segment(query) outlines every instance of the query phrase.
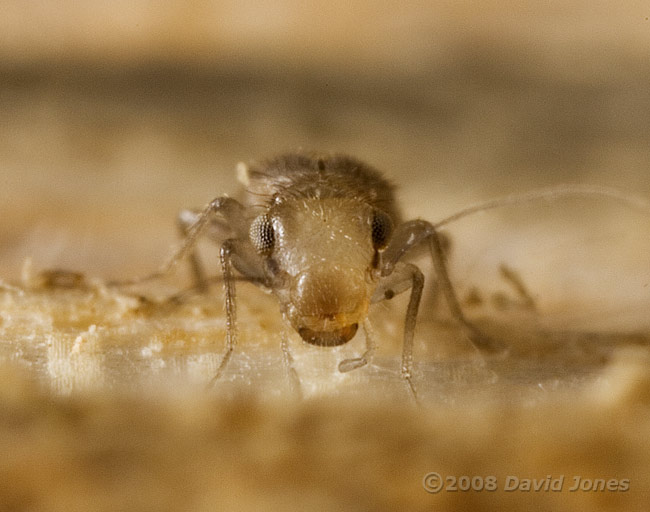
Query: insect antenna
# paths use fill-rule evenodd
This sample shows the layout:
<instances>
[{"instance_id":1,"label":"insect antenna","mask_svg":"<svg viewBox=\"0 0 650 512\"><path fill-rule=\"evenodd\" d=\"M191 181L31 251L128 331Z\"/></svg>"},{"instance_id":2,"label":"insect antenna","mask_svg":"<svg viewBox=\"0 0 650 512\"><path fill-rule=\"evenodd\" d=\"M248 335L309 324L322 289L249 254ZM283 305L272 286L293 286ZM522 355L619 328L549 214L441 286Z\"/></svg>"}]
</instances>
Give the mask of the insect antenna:
<instances>
[{"instance_id":1,"label":"insect antenna","mask_svg":"<svg viewBox=\"0 0 650 512\"><path fill-rule=\"evenodd\" d=\"M610 187L594 185L566 184L540 189L522 193L516 193L492 200L476 204L466 208L434 224L436 229L476 213L511 205L523 204L537 200L554 201L566 197L602 197L616 201L636 210L650 214L650 201L643 197L632 194Z\"/></svg>"}]
</instances>

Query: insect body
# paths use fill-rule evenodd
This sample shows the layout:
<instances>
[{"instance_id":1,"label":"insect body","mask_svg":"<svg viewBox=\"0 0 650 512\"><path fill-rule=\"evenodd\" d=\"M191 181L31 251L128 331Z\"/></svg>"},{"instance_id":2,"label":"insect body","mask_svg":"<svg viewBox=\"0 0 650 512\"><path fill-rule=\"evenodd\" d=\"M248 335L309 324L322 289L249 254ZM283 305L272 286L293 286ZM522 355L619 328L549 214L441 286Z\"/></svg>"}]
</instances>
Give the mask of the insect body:
<instances>
[{"instance_id":1,"label":"insect body","mask_svg":"<svg viewBox=\"0 0 650 512\"><path fill-rule=\"evenodd\" d=\"M246 280L271 290L277 299L283 316L306 343L323 347L338 346L351 340L362 325L365 332L367 349L361 357L341 361L339 371L348 371L366 364L374 348L367 317L369 306L408 291L410 295L404 321L401 375L415 398L416 394L411 377L413 339L419 305L424 285L424 276L417 266L403 260L410 251L419 246L427 247L432 259L439 289L445 298L452 316L464 334L480 349L487 352L503 352L502 344L483 335L465 319L448 275L439 227L478 211L539 199L549 200L569 195L609 197L648 212L650 208L647 201L609 188L585 185L570 185L510 196L467 208L435 224L422 220L402 221L391 184L370 166L348 156L289 153L250 167L239 167L240 179L246 187L245 196L241 202L227 196L216 198L201 212L182 211L178 221L185 237L184 244L163 270L149 277L158 277L189 254L198 287L205 287L206 279L201 265L193 251L198 236L205 233L221 243L220 260L224 283L227 320L226 351L213 381L219 378L231 357L236 341L236 280ZM286 356L286 340L282 340Z\"/></svg>"},{"instance_id":2,"label":"insect body","mask_svg":"<svg viewBox=\"0 0 650 512\"><path fill-rule=\"evenodd\" d=\"M272 290L278 301L282 314L306 343L326 347L344 344L354 337L360 325L365 326L368 349L364 357L343 361L339 367L344 372L364 365L373 348L366 322L369 306L410 290L410 297L405 319L401 373L414 393L411 377L413 335L424 282L423 274L415 265L401 261L411 248L424 244L428 245L444 293L453 315L474 342L483 349L498 349L497 345L481 335L465 320L447 275L440 237L432 224L421 220L402 222L395 200L392 185L371 167L351 157L341 156L286 154L253 167L243 169L240 178L247 187L243 203L228 197L216 198L200 215L185 211L181 216L183 228L187 236L185 247L176 259L189 252L198 234L210 225L219 233L215 238L222 238L226 231L230 236L221 244L221 263L226 290L227 334L227 351L217 375L221 373L230 356L236 340L236 313L234 269L246 279ZM193 263L200 284L204 277L194 255ZM213 214L219 214L221 220L214 221Z\"/></svg>"}]
</instances>

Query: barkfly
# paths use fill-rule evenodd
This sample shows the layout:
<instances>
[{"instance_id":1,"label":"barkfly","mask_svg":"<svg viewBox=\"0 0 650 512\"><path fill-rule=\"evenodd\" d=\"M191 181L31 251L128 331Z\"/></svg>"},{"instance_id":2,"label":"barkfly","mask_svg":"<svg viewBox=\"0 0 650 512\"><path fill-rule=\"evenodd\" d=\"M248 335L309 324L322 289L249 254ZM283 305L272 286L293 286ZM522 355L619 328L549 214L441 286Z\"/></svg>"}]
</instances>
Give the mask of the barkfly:
<instances>
[{"instance_id":1,"label":"barkfly","mask_svg":"<svg viewBox=\"0 0 650 512\"><path fill-rule=\"evenodd\" d=\"M445 259L446 238L438 232L440 227L479 211L539 199L551 200L570 195L607 197L646 211L650 209L647 201L609 188L586 185L566 185L509 196L472 206L436 223L420 220L403 220L392 186L379 171L352 157L341 155L290 153L249 166L238 165L239 180L245 188L242 201L224 195L213 200L201 211L183 210L177 219L184 238L183 245L160 271L145 278L125 283L131 284L164 275L181 259L189 257L197 287L204 290L208 281L194 249L199 235L206 235L220 243L220 261L224 286L227 323L226 350L212 382L218 379L229 361L237 341L236 280L248 281L271 291L276 298L282 315L306 343L322 347L340 346L351 340L362 326L366 340L366 352L359 357L340 361L339 371L346 372L366 365L375 349L367 316L371 306L402 293L410 293L404 321L401 373L413 396L418 398L412 379L413 341L419 306L425 282L422 271L404 258L414 249L424 246L428 249L436 275L436 285L444 297L454 320L477 348L484 352L499 353L506 349L501 343L484 335L466 319L449 277ZM282 344L285 362L292 363L286 340ZM296 374L290 366L295 385L299 385Z\"/></svg>"}]
</instances>

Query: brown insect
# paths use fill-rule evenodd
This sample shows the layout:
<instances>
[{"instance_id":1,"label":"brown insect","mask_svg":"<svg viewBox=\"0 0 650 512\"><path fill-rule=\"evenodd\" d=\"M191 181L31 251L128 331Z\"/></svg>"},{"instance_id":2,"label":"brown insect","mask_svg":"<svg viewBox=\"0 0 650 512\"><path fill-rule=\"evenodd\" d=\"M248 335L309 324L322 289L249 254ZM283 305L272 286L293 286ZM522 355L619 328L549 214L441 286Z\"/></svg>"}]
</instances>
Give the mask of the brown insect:
<instances>
[{"instance_id":1,"label":"brown insect","mask_svg":"<svg viewBox=\"0 0 650 512\"><path fill-rule=\"evenodd\" d=\"M464 316L447 271L444 250L446 240L438 231L439 227L478 211L540 198L551 199L567 195L598 195L616 199L645 210L649 209L647 202L608 188L589 186L565 186L511 196L468 208L436 224L422 220L403 221L391 185L377 170L350 156L289 153L249 167L239 164L239 178L246 188L242 202L226 196L216 198L201 212L185 210L179 215L179 225L185 237L184 244L164 269L148 278L160 276L189 254L197 286L204 289L208 279L193 249L199 235L206 233L221 244L220 259L224 283L227 320L226 350L213 381L219 378L230 359L237 341L236 314L236 280L246 280L272 291L277 299L282 315L306 343L322 347L339 346L351 340L363 325L366 338L366 351L361 357L341 361L339 371L344 372L365 366L375 349L367 318L369 306L406 292L410 294L404 322L401 373L413 396L417 397L412 378L412 355L414 331L425 279L418 267L403 260L410 250L423 245L427 247L432 259L439 289L445 297L451 314L466 336L483 352L502 352L502 344L481 334ZM286 338L282 343L286 361L291 361Z\"/></svg>"}]
</instances>

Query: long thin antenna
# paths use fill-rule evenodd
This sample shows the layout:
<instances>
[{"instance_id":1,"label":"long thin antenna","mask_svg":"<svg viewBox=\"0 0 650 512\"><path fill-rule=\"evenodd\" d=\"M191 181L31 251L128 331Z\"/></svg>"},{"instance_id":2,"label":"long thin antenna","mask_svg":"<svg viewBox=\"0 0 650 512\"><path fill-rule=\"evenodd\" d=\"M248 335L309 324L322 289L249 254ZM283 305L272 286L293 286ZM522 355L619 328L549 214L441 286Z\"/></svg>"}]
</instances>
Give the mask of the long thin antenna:
<instances>
[{"instance_id":1,"label":"long thin antenna","mask_svg":"<svg viewBox=\"0 0 650 512\"><path fill-rule=\"evenodd\" d=\"M632 208L650 214L650 201L643 197L627 193L617 189L603 186L593 185L565 184L557 186L520 193L516 193L468 207L434 224L436 228L446 225L478 212L506 206L520 204L536 200L553 201L567 196L586 197L591 197L595 196L608 198L626 205Z\"/></svg>"}]
</instances>

